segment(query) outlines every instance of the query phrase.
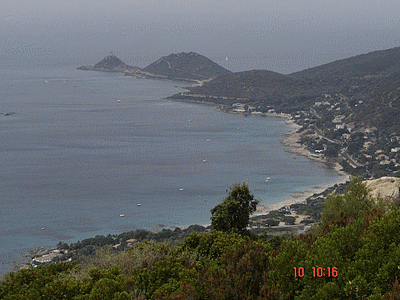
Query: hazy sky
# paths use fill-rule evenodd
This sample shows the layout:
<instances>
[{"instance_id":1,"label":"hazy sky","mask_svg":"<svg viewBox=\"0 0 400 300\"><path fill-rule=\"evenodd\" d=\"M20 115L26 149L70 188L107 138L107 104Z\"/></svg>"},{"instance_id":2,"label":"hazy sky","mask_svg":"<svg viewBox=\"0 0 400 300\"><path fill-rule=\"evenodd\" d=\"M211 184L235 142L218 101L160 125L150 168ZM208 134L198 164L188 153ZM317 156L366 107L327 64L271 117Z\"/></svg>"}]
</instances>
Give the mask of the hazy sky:
<instances>
[{"instance_id":1,"label":"hazy sky","mask_svg":"<svg viewBox=\"0 0 400 300\"><path fill-rule=\"evenodd\" d=\"M21 59L35 59L39 63L46 60L53 62L94 64L112 50L127 63L142 66L162 55L167 55L173 52L192 51L202 54L235 71L262 68L284 73L288 73L335 60L367 52L400 46L400 0L381 1L359 0L256 0L238 1L216 0L212 1L176 0L63 0L0 0L0 64ZM231 57L229 62L225 62L225 56Z\"/></svg>"}]
</instances>

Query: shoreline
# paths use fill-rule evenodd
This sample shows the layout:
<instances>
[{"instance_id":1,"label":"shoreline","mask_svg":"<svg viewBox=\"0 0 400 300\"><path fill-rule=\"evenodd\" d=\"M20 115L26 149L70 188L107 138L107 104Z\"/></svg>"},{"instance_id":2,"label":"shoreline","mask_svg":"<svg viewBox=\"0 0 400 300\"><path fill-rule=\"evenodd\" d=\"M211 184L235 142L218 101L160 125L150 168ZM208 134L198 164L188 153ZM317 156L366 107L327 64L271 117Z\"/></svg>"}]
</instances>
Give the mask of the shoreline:
<instances>
[{"instance_id":1,"label":"shoreline","mask_svg":"<svg viewBox=\"0 0 400 300\"><path fill-rule=\"evenodd\" d=\"M314 194L322 193L323 192L336 184L346 183L350 179L350 175L343 171L341 166L338 162L334 163L325 159L311 156L305 146L299 143L301 135L298 131L302 126L295 123L288 114L271 112L272 113L261 113L257 114L247 113L249 115L259 117L267 117L282 118L286 125L293 129L283 135L285 138L280 142L286 147L285 151L306 157L311 160L325 164L326 167L334 170L342 179L331 182L333 183L328 183L322 186L317 186L299 193L299 194L291 196L289 199L266 205L258 205L256 212L251 216L260 216L265 215L272 211L278 210L281 208L295 204L305 203L307 199ZM224 110L222 105L199 100L175 99L166 98L167 100L174 101L213 106L217 110L224 113L239 114L245 115L246 113L235 112ZM201 225L206 227L210 225L210 224Z\"/></svg>"}]
</instances>

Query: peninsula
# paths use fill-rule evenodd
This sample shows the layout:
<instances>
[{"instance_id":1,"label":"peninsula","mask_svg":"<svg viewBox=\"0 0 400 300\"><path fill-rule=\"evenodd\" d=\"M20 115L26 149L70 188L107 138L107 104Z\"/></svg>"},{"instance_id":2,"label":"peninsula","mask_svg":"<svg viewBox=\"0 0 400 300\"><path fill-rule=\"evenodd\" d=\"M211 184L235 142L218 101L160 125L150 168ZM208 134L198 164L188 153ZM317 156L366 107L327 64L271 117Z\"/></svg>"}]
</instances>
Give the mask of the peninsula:
<instances>
[{"instance_id":1,"label":"peninsula","mask_svg":"<svg viewBox=\"0 0 400 300\"><path fill-rule=\"evenodd\" d=\"M120 72L128 76L133 76L139 78L165 80L169 80L199 83L210 80L216 77L232 73L204 56L194 52L184 53L186 52L176 53L178 54L173 53L167 56L162 57L144 68L134 67L127 65L112 53L108 56L93 66L83 66L77 69L82 70L114 72Z\"/></svg>"}]
</instances>

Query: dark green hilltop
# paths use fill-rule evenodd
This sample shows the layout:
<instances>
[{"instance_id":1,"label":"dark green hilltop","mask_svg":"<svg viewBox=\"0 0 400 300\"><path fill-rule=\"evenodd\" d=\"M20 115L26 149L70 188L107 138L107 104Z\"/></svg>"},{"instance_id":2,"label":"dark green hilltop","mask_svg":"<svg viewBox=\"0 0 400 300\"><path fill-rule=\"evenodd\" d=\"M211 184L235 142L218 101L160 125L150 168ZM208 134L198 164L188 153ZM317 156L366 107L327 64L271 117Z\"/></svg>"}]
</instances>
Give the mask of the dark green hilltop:
<instances>
[{"instance_id":1,"label":"dark green hilltop","mask_svg":"<svg viewBox=\"0 0 400 300\"><path fill-rule=\"evenodd\" d=\"M163 57L141 70L143 72L161 75L171 79L179 80L181 79L204 80L232 73L206 57L194 52L185 53L185 52L175 54L171 54Z\"/></svg>"}]
</instances>

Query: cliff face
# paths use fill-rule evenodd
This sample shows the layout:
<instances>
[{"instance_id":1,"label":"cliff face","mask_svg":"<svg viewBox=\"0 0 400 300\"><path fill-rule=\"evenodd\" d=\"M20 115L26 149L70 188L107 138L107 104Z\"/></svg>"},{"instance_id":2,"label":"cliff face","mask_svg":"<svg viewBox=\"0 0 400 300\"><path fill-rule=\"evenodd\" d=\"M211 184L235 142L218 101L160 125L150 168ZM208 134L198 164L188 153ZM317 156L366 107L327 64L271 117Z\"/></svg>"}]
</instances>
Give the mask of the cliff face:
<instances>
[{"instance_id":1,"label":"cliff face","mask_svg":"<svg viewBox=\"0 0 400 300\"><path fill-rule=\"evenodd\" d=\"M182 52L183 53L172 54L163 57L141 70L142 74L153 76L160 76L164 78L175 80L203 80L212 78L232 73L231 72L207 58L199 54L192 52L188 53Z\"/></svg>"},{"instance_id":2,"label":"cliff face","mask_svg":"<svg viewBox=\"0 0 400 300\"><path fill-rule=\"evenodd\" d=\"M374 180L370 180L366 181L366 185L369 190L370 188L370 194L375 197L379 195L384 198L399 198L400 196L400 178L394 177L383 177Z\"/></svg>"}]
</instances>

